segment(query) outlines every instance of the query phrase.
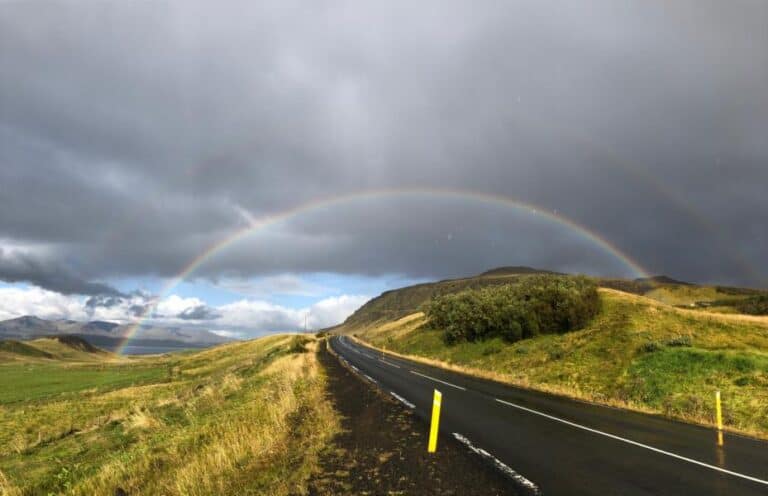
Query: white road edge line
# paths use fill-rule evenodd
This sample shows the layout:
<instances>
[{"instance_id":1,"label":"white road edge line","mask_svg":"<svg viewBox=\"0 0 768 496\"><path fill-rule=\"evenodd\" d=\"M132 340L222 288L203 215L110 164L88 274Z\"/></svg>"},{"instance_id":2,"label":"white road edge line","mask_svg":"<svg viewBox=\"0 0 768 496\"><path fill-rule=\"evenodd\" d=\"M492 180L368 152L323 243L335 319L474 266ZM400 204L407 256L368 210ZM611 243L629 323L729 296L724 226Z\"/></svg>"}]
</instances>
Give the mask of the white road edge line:
<instances>
[{"instance_id":1,"label":"white road edge line","mask_svg":"<svg viewBox=\"0 0 768 496\"><path fill-rule=\"evenodd\" d=\"M378 383L377 381L368 375L367 374L363 374L367 379L373 383Z\"/></svg>"},{"instance_id":2,"label":"white road edge line","mask_svg":"<svg viewBox=\"0 0 768 496\"><path fill-rule=\"evenodd\" d=\"M351 364L350 363L351 368L357 372L360 372L360 370L355 366Z\"/></svg>"},{"instance_id":3,"label":"white road edge line","mask_svg":"<svg viewBox=\"0 0 768 496\"><path fill-rule=\"evenodd\" d=\"M498 459L486 451L473 445L469 439L454 431L453 435L457 440L467 446L470 450L484 458L490 460L497 468L522 486L529 490L533 495L540 495L541 491L537 485L528 479L518 473Z\"/></svg>"},{"instance_id":4,"label":"white road edge line","mask_svg":"<svg viewBox=\"0 0 768 496\"><path fill-rule=\"evenodd\" d=\"M729 470L667 451L635 441L588 427L525 407L496 398L497 402L537 415L580 429L600 435L661 454L693 464L713 470L761 484L768 485L768 481Z\"/></svg>"},{"instance_id":5,"label":"white road edge line","mask_svg":"<svg viewBox=\"0 0 768 496\"><path fill-rule=\"evenodd\" d=\"M412 403L408 401L394 392L390 392L390 394L402 403L409 408L414 409L415 405Z\"/></svg>"},{"instance_id":6,"label":"white road edge line","mask_svg":"<svg viewBox=\"0 0 768 496\"><path fill-rule=\"evenodd\" d=\"M410 370L411 373L443 384L466 392L466 388L438 379L435 378L412 370Z\"/></svg>"},{"instance_id":7,"label":"white road edge line","mask_svg":"<svg viewBox=\"0 0 768 496\"><path fill-rule=\"evenodd\" d=\"M541 490L537 485L516 472L508 465L483 449L477 447L468 439L457 432L453 432L453 436L458 441L466 446L475 453L490 461L500 470L516 482L536 495L541 495Z\"/></svg>"},{"instance_id":8,"label":"white road edge line","mask_svg":"<svg viewBox=\"0 0 768 496\"><path fill-rule=\"evenodd\" d=\"M402 368L398 365L394 365L396 364L390 363L390 362L383 359L379 359L381 362L395 368Z\"/></svg>"}]
</instances>

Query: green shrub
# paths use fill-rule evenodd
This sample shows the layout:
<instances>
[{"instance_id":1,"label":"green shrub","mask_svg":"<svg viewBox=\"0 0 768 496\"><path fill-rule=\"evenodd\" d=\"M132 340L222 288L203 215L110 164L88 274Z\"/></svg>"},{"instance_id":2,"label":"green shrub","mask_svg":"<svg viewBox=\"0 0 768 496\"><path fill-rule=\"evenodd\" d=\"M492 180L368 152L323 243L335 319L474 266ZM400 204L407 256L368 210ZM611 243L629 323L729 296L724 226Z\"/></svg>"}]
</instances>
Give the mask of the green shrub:
<instances>
[{"instance_id":1,"label":"green shrub","mask_svg":"<svg viewBox=\"0 0 768 496\"><path fill-rule=\"evenodd\" d=\"M488 356L500 353L502 351L502 347L498 344L496 343L492 343L484 348L481 352L481 355L486 356Z\"/></svg>"},{"instance_id":2,"label":"green shrub","mask_svg":"<svg viewBox=\"0 0 768 496\"><path fill-rule=\"evenodd\" d=\"M751 378L746 376L742 376L734 380L733 382L736 386L740 386L741 387L749 385L753 382Z\"/></svg>"},{"instance_id":3,"label":"green shrub","mask_svg":"<svg viewBox=\"0 0 768 496\"><path fill-rule=\"evenodd\" d=\"M662 347L659 343L654 341L650 341L650 342L645 343L639 347L639 351L643 352L644 353L650 353L658 351L662 349Z\"/></svg>"},{"instance_id":4,"label":"green shrub","mask_svg":"<svg viewBox=\"0 0 768 496\"><path fill-rule=\"evenodd\" d=\"M734 305L740 312L755 315L768 315L768 295L759 295L736 301Z\"/></svg>"},{"instance_id":5,"label":"green shrub","mask_svg":"<svg viewBox=\"0 0 768 496\"><path fill-rule=\"evenodd\" d=\"M669 340L665 342L666 345L672 347L690 347L692 344L690 336L680 336Z\"/></svg>"},{"instance_id":6,"label":"green shrub","mask_svg":"<svg viewBox=\"0 0 768 496\"><path fill-rule=\"evenodd\" d=\"M473 289L433 298L426 308L426 314L432 327L443 330L443 339L449 344L464 341L476 341L496 337L512 342L542 334L563 333L581 328L599 312L599 298L595 282L585 277L576 277L547 275L522 277L512 284Z\"/></svg>"}]
</instances>

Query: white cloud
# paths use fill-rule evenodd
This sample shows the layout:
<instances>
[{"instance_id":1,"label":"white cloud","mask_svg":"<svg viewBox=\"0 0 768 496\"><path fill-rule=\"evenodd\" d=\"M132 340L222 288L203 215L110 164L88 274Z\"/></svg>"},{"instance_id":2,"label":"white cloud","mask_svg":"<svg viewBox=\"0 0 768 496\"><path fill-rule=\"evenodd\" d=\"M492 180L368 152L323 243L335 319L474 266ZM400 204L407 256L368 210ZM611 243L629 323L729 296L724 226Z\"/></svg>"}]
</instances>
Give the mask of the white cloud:
<instances>
[{"instance_id":1,"label":"white cloud","mask_svg":"<svg viewBox=\"0 0 768 496\"><path fill-rule=\"evenodd\" d=\"M309 322L312 328L318 329L332 326L340 323L366 302L370 298L360 295L342 295L342 296L326 298L312 305L310 309Z\"/></svg>"},{"instance_id":2,"label":"white cloud","mask_svg":"<svg viewBox=\"0 0 768 496\"><path fill-rule=\"evenodd\" d=\"M342 295L324 299L319 301L308 308L294 309L260 300L244 299L228 304L217 307L222 316L216 324L256 332L298 330L304 327L305 317L310 328L317 329L332 326L341 322L364 303L368 300L368 296L356 295Z\"/></svg>"},{"instance_id":3,"label":"white cloud","mask_svg":"<svg viewBox=\"0 0 768 496\"><path fill-rule=\"evenodd\" d=\"M359 295L344 295L322 299L310 306L296 309L257 299L244 299L211 308L219 316L209 321L192 321L179 318L184 311L207 305L205 301L195 297L184 297L174 294L160 300L148 320L151 324L161 326L179 326L193 328L202 328L213 322L217 329L210 331L226 337L243 337L271 332L294 331L303 329L306 317L310 329L318 329L335 325L341 322L369 298ZM69 296L32 286L26 287L9 286L0 288L0 321L26 315L33 315L47 319L68 319L81 321L102 320L124 323L136 320L135 306L144 306L152 302L150 295L140 294L113 300L107 305L88 305L88 298L81 296Z\"/></svg>"},{"instance_id":4,"label":"white cloud","mask_svg":"<svg viewBox=\"0 0 768 496\"><path fill-rule=\"evenodd\" d=\"M239 339L246 337L243 332L224 330L210 330L210 332L219 336L228 338Z\"/></svg>"},{"instance_id":5,"label":"white cloud","mask_svg":"<svg viewBox=\"0 0 768 496\"><path fill-rule=\"evenodd\" d=\"M33 315L47 319L63 319L84 320L89 317L85 310L84 299L79 297L63 295L59 293L46 290L34 286L22 287L9 286L0 288L0 319L4 320L19 317L25 315Z\"/></svg>"},{"instance_id":6,"label":"white cloud","mask_svg":"<svg viewBox=\"0 0 768 496\"><path fill-rule=\"evenodd\" d=\"M205 302L195 297L185 298L184 298L174 294L160 300L157 305L154 313L160 318L174 318L186 310L189 310L199 306L204 306Z\"/></svg>"}]
</instances>

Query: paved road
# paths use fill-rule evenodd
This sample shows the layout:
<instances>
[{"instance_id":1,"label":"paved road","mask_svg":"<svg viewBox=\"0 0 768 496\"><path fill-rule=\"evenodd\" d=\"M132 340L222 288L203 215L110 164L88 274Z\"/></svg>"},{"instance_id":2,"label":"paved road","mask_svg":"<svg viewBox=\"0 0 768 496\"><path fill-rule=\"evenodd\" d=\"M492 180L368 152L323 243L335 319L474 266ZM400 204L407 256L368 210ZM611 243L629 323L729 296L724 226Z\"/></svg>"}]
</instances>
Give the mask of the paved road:
<instances>
[{"instance_id":1,"label":"paved road","mask_svg":"<svg viewBox=\"0 0 768 496\"><path fill-rule=\"evenodd\" d=\"M508 386L386 355L344 337L333 337L330 342L333 349L364 377L413 406L416 415L426 420L431 412L433 389L439 389L443 395L441 433L458 433L476 449L483 450L521 477L537 485L545 496L608 495L739 496L768 495L768 443L726 433L724 448L717 448L715 432L709 429L652 416L617 410Z\"/></svg>"}]
</instances>

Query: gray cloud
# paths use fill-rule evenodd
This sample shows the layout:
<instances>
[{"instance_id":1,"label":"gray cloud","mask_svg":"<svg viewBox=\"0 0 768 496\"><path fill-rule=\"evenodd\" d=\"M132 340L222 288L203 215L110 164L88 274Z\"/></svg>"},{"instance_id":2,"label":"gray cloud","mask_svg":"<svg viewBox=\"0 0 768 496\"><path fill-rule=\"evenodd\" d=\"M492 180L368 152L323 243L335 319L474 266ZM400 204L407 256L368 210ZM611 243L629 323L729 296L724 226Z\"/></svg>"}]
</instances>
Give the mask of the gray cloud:
<instances>
[{"instance_id":1,"label":"gray cloud","mask_svg":"<svg viewBox=\"0 0 768 496\"><path fill-rule=\"evenodd\" d=\"M26 282L67 295L73 294L92 295L102 295L97 298L106 297L104 301L121 296L120 292L108 285L85 280L67 268L59 265L54 261L37 258L32 255L3 249L0 245L0 279L9 282ZM95 302L95 297L88 300Z\"/></svg>"},{"instance_id":2,"label":"gray cloud","mask_svg":"<svg viewBox=\"0 0 768 496\"><path fill-rule=\"evenodd\" d=\"M221 313L214 308L204 305L199 305L194 307L188 308L179 313L177 317L184 320L214 320L221 317Z\"/></svg>"},{"instance_id":3,"label":"gray cloud","mask_svg":"<svg viewBox=\"0 0 768 496\"><path fill-rule=\"evenodd\" d=\"M768 247L767 198L768 58L768 5L762 2L660 1L645 2L605 1L553 5L534 1L489 3L451 2L360 4L341 3L243 2L228 9L202 2L9 2L0 6L0 83L0 238L20 243L53 243L54 269L26 261L0 259L0 279L29 281L62 292L97 294L115 291L87 280L177 273L206 248L244 225L238 206L259 217L311 200L367 189L409 187L456 188L507 195L569 217L610 241L650 271L693 280L765 285L768 269L762 260ZM629 275L627 268L595 244L532 215L458 200L394 197L387 200L351 202L296 218L245 240L201 268L199 274L210 278L325 271L367 274L400 273L416 277L458 276L502 264L528 264L563 270Z\"/></svg>"}]
</instances>

